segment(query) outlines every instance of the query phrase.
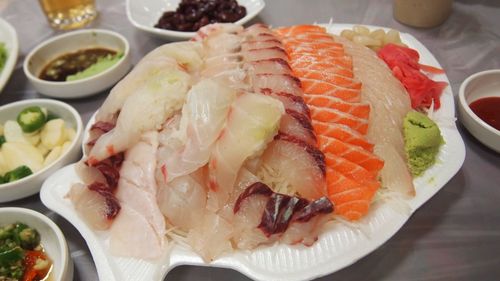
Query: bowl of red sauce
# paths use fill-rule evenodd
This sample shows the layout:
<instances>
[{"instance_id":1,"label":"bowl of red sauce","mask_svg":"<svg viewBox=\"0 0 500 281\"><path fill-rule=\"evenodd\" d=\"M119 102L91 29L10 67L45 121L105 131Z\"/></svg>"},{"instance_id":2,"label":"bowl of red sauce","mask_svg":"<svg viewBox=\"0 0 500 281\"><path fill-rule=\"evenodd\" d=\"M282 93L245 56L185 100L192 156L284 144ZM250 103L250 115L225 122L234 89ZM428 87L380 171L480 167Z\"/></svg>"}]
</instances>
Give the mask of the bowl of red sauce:
<instances>
[{"instance_id":1,"label":"bowl of red sauce","mask_svg":"<svg viewBox=\"0 0 500 281\"><path fill-rule=\"evenodd\" d=\"M486 146L500 153L500 69L493 69L480 72L472 75L465 80L462 84L459 91L459 113L460 119L464 126L468 129L470 133Z\"/></svg>"}]
</instances>

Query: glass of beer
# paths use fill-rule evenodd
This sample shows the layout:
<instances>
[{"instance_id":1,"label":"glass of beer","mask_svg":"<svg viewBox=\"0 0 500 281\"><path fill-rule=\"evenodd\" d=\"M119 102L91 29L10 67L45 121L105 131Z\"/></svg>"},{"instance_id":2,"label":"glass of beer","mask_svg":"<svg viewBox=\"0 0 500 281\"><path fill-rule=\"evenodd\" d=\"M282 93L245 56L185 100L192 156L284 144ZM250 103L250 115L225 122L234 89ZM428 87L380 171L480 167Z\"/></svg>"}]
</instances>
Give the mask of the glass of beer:
<instances>
[{"instance_id":1,"label":"glass of beer","mask_svg":"<svg viewBox=\"0 0 500 281\"><path fill-rule=\"evenodd\" d=\"M56 29L66 30L80 28L90 23L98 15L95 6L95 0L39 0L41 6L51 26Z\"/></svg>"}]
</instances>

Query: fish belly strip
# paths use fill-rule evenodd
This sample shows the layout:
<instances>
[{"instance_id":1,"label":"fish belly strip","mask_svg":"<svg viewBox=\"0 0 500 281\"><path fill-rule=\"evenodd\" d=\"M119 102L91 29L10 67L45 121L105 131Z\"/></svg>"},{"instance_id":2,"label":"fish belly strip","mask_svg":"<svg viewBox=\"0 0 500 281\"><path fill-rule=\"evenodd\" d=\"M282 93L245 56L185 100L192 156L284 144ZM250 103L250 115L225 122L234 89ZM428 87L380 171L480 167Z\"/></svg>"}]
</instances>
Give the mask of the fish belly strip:
<instances>
[{"instance_id":1,"label":"fish belly strip","mask_svg":"<svg viewBox=\"0 0 500 281\"><path fill-rule=\"evenodd\" d=\"M373 197L379 186L371 183L365 184L361 184L353 180L346 177L330 167L327 167L326 173L328 194L335 207L335 213L341 215L349 220L358 220L367 213Z\"/></svg>"},{"instance_id":2,"label":"fish belly strip","mask_svg":"<svg viewBox=\"0 0 500 281\"><path fill-rule=\"evenodd\" d=\"M318 141L320 149L325 153L330 153L342 157L363 167L369 171L376 173L382 169L384 165L383 161L375 155L357 146L342 142L337 139L319 135L318 137Z\"/></svg>"},{"instance_id":3,"label":"fish belly strip","mask_svg":"<svg viewBox=\"0 0 500 281\"><path fill-rule=\"evenodd\" d=\"M319 135L335 138L339 140L350 144L359 146L370 152L373 152L374 145L366 140L364 136L358 132L345 125L328 122L324 122L313 120L312 123L315 132Z\"/></svg>"}]
</instances>

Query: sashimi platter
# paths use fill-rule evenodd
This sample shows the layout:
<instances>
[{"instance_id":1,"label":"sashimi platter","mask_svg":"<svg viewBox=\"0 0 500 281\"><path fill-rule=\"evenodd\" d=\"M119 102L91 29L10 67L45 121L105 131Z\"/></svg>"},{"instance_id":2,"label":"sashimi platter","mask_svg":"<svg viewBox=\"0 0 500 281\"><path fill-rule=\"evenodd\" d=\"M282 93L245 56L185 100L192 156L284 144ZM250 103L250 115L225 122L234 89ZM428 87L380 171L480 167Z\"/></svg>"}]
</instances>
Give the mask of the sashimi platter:
<instances>
[{"instance_id":1,"label":"sashimi platter","mask_svg":"<svg viewBox=\"0 0 500 281\"><path fill-rule=\"evenodd\" d=\"M453 95L444 71L430 52L411 35L384 28L343 24L301 25L273 28L260 23L245 28L234 24L212 24L201 28L192 40L166 44L150 52L113 89L87 126L81 161L58 171L42 185L41 198L44 204L70 221L84 237L92 254L100 280L163 280L170 270L181 264L231 268L255 280L309 280L332 273L355 262L376 249L396 233L416 210L442 188L461 167L465 156L464 144L455 126Z\"/></svg>"}]
</instances>

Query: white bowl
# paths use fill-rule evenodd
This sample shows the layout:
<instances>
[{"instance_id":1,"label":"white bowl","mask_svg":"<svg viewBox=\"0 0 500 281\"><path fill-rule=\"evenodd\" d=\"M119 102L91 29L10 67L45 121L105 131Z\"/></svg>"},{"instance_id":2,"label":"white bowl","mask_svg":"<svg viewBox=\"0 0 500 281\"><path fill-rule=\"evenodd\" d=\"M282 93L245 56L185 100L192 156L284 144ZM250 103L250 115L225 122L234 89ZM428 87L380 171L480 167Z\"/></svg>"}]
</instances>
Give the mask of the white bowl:
<instances>
[{"instance_id":1,"label":"white bowl","mask_svg":"<svg viewBox=\"0 0 500 281\"><path fill-rule=\"evenodd\" d=\"M0 73L0 93L4 87L7 83L14 69L17 60L19 47L18 41L17 34L15 30L9 23L4 20L0 18L0 42L3 42L7 51L8 56L3 69Z\"/></svg>"},{"instance_id":2,"label":"white bowl","mask_svg":"<svg viewBox=\"0 0 500 281\"><path fill-rule=\"evenodd\" d=\"M15 120L19 112L24 108L35 105L46 108L51 112L59 116L70 126L75 129L76 135L67 151L55 161L41 170L26 177L10 183L0 184L0 202L6 202L26 197L35 194L39 191L44 180L62 167L79 159L81 151L81 141L83 129L82 121L78 112L72 107L66 103L50 99L31 99L12 103L0 107L0 123L3 124L8 120Z\"/></svg>"},{"instance_id":3,"label":"white bowl","mask_svg":"<svg viewBox=\"0 0 500 281\"><path fill-rule=\"evenodd\" d=\"M23 208L8 207L6 208L0 208L0 225L2 225L19 222L26 224L31 227L36 229L39 233L41 238L41 243L50 259L53 261L52 277L48 280L61 281L66 281L73 280L73 274L74 272L73 263L70 257L66 240L63 234L57 225L49 218L42 214L32 210Z\"/></svg>"},{"instance_id":4,"label":"white bowl","mask_svg":"<svg viewBox=\"0 0 500 281\"><path fill-rule=\"evenodd\" d=\"M40 44L27 55L23 65L23 69L25 74L38 92L47 96L68 99L84 97L98 93L110 87L120 80L128 71L131 65L130 60L130 49L129 44L125 37L115 32L99 29L85 29L71 32L58 36L52 38ZM57 82L43 80L38 77L45 66L54 59L61 55L79 50L94 47L102 47L115 50L123 53L123 57L115 64L106 70L96 75L75 81Z\"/></svg>"},{"instance_id":5,"label":"white bowl","mask_svg":"<svg viewBox=\"0 0 500 281\"><path fill-rule=\"evenodd\" d=\"M162 29L153 27L165 11L175 11L181 0L126 0L126 10L128 19L133 25L139 29L161 38L169 40L180 40L192 38L197 33L193 32L185 32ZM244 24L253 18L264 9L266 3L262 0L237 0L238 3L246 8L247 15L234 23L242 25Z\"/></svg>"},{"instance_id":6,"label":"white bowl","mask_svg":"<svg viewBox=\"0 0 500 281\"><path fill-rule=\"evenodd\" d=\"M459 91L459 112L460 120L469 131L473 135L481 142L490 148L500 153L500 131L489 125L474 113L469 106L469 104L481 98L488 97L500 97L500 69L494 69L476 73L466 79L462 84Z\"/></svg>"}]
</instances>

